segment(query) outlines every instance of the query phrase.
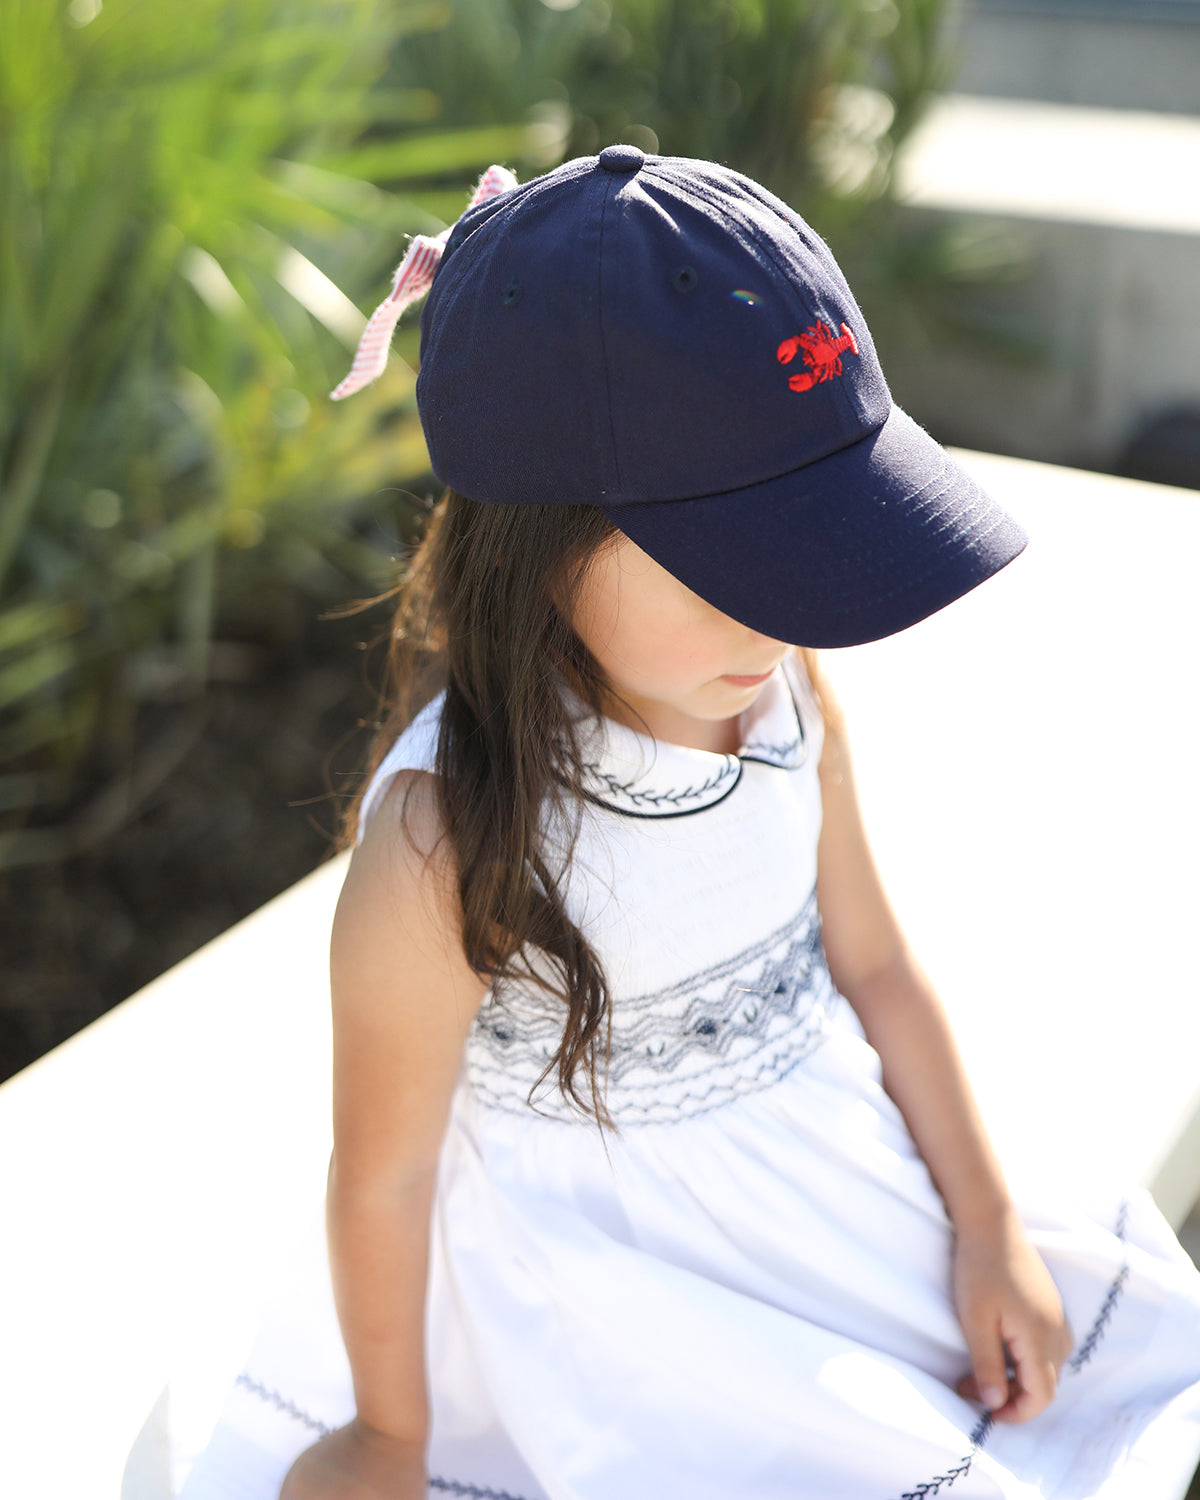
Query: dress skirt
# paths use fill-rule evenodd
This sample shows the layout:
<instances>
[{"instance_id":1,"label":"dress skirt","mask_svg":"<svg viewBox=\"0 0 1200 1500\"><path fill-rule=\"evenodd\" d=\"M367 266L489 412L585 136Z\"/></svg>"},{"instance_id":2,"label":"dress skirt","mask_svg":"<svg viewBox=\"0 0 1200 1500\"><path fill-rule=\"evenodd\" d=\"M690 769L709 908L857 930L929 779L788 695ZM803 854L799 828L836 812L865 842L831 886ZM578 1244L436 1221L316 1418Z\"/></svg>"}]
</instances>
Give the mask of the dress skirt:
<instances>
[{"instance_id":1,"label":"dress skirt","mask_svg":"<svg viewBox=\"0 0 1200 1500\"><path fill-rule=\"evenodd\" d=\"M1136 1473L1141 1500L1167 1497L1138 1466L1158 1443L1200 1440L1200 1278L1145 1192L1073 1215L1022 1204L1022 1216L1060 1291L1076 1342L1051 1408L1025 1425L998 1424L952 1389L970 1364L949 1291L953 1237L941 1200L879 1075L879 1063L847 1003L832 1003L824 1042L771 1087L680 1122L645 1125L602 1141L595 1126L483 1107L463 1075L442 1152L432 1234L426 1351L433 1407L429 1493L528 1500L897 1500L953 1493L956 1500L1069 1500L1123 1494ZM354 1415L348 1368L333 1310L317 1224L308 1256L266 1320L210 1443L180 1489L183 1500L272 1500L291 1460L320 1434Z\"/></svg>"},{"instance_id":2,"label":"dress skirt","mask_svg":"<svg viewBox=\"0 0 1200 1500\"><path fill-rule=\"evenodd\" d=\"M1178 1472L1200 1448L1200 1277L1144 1190L1089 1203L1017 1201L1020 1212L1060 1291L1076 1342L1051 1407L1024 1425L999 1424L953 1389L971 1367L951 1296L952 1229L930 1175L881 1079L880 1062L825 964L816 896L823 721L800 662L788 660L743 715L740 753L729 756L653 740L613 721L581 722L586 798L545 829L565 882L564 906L601 958L613 1001L604 1095L619 1131L603 1135L539 1081L561 1038L563 1015L533 966L528 984L497 980L472 1026L442 1148L431 1225L425 1350L432 1409L429 1493L499 1500L926 1500L1179 1500ZM274 1500L290 1461L321 1433L353 1417L350 1375L332 1307L321 1227L315 1221L308 1254L271 1312L198 1461L176 1466L182 1500ZM364 824L401 767L433 769L441 701L435 698L399 738L363 798Z\"/></svg>"}]
</instances>

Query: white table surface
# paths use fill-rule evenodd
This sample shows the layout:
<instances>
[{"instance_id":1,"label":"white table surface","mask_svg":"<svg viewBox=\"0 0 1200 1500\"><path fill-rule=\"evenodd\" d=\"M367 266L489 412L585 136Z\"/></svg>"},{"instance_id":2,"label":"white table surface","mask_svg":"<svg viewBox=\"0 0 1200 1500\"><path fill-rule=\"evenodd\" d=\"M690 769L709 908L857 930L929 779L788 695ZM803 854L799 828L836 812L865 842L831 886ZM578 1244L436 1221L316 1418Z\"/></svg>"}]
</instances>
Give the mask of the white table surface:
<instances>
[{"instance_id":1,"label":"white table surface","mask_svg":"<svg viewBox=\"0 0 1200 1500\"><path fill-rule=\"evenodd\" d=\"M1176 1223L1200 1190L1200 988L1194 962L1200 905L1196 676L1200 495L971 453L958 456L1030 529L1031 545L1006 571L947 611L891 640L826 657L848 713L867 822L896 907L949 1004L995 1136L1014 1165L1150 1183ZM28 1500L139 1500L152 1492L156 1455L144 1445L122 1486L130 1450L182 1354L236 1333L320 1201L329 1144L327 933L344 860L315 874L0 1089L0 1414L0 1493Z\"/></svg>"},{"instance_id":2,"label":"white table surface","mask_svg":"<svg viewBox=\"0 0 1200 1500\"><path fill-rule=\"evenodd\" d=\"M1197 699L1197 651L1200 646L1200 494L1008 459L963 453L958 456L1031 532L1027 550L985 585L911 630L869 646L825 655L846 707L868 828L889 889L915 949L934 976L950 1009L993 1132L1015 1164L1146 1183L1177 1224L1200 1193L1200 986L1195 959L1200 940L1200 710Z\"/></svg>"}]
</instances>

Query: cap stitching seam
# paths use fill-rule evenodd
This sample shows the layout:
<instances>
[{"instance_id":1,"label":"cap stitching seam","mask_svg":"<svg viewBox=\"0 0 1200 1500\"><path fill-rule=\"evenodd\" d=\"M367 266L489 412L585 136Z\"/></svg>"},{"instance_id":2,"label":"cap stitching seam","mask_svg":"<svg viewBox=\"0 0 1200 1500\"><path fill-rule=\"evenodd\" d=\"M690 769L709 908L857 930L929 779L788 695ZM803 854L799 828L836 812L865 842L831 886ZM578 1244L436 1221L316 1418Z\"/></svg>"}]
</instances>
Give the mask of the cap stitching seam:
<instances>
[{"instance_id":1,"label":"cap stitching seam","mask_svg":"<svg viewBox=\"0 0 1200 1500\"><path fill-rule=\"evenodd\" d=\"M597 317L603 361L603 372L606 409L605 414L616 490L618 494L622 492L622 471L613 417L613 398L611 385L610 356L605 326L604 283L603 269L605 261L605 232L613 186L611 182L606 184L601 211L599 239L599 252L597 258ZM615 274L619 274L619 242L614 251Z\"/></svg>"},{"instance_id":2,"label":"cap stitching seam","mask_svg":"<svg viewBox=\"0 0 1200 1500\"><path fill-rule=\"evenodd\" d=\"M874 597L883 602L906 597L940 571L945 554L961 540L951 529L948 523L937 529L949 535L939 536L936 531L929 540L937 554L926 568L908 577L904 586L878 590ZM1007 517L995 516L990 525L965 540L956 555L971 551L977 551L990 535L1002 525ZM823 606L832 619L855 618L858 612L858 600L848 600L843 604L828 602Z\"/></svg>"},{"instance_id":3,"label":"cap stitching seam","mask_svg":"<svg viewBox=\"0 0 1200 1500\"><path fill-rule=\"evenodd\" d=\"M736 220L740 226L754 241L759 250L769 259L784 282L794 291L799 293L790 269L777 255L771 242L760 234L752 219L741 212L740 205L720 201L706 190L706 185L698 183L693 186L694 193L709 206L719 210L725 217ZM817 316L816 309L812 307L808 299L798 296L812 316Z\"/></svg>"}]
</instances>

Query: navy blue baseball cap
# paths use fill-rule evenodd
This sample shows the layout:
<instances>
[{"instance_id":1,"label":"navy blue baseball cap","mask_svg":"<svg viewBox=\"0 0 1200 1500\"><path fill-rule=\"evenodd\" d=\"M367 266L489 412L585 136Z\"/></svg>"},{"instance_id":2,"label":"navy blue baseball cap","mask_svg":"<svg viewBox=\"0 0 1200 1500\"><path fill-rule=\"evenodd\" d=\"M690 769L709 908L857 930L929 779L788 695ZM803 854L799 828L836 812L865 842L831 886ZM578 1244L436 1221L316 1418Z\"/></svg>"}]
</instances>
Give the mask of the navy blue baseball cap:
<instances>
[{"instance_id":1,"label":"navy blue baseball cap","mask_svg":"<svg viewBox=\"0 0 1200 1500\"><path fill-rule=\"evenodd\" d=\"M593 504L661 565L716 608L774 639L815 648L852 645L884 637L932 614L991 576L1023 550L1027 535L890 396L865 320L827 246L795 211L752 180L721 165L618 146L574 161L469 208L449 234L423 310L417 400L434 473L443 483L479 502Z\"/></svg>"}]
</instances>

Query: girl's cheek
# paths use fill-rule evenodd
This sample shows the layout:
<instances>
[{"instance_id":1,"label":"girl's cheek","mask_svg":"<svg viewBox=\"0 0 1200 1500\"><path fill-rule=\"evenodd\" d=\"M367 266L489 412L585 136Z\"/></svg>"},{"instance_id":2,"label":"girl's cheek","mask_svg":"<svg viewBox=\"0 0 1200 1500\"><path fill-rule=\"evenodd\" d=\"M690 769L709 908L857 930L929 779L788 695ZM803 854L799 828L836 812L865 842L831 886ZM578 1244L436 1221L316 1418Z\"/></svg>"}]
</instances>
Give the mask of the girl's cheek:
<instances>
[{"instance_id":1,"label":"girl's cheek","mask_svg":"<svg viewBox=\"0 0 1200 1500\"><path fill-rule=\"evenodd\" d=\"M702 664L705 657L711 653L706 650L706 642L693 617L688 611L677 609L660 613L650 627L656 642L656 652L660 660L669 661L678 668L687 670Z\"/></svg>"}]
</instances>

